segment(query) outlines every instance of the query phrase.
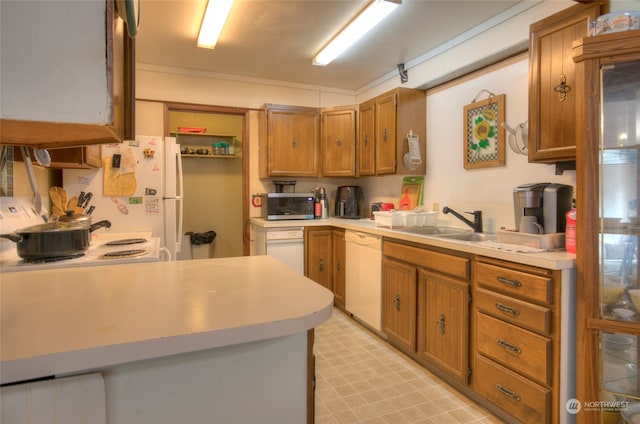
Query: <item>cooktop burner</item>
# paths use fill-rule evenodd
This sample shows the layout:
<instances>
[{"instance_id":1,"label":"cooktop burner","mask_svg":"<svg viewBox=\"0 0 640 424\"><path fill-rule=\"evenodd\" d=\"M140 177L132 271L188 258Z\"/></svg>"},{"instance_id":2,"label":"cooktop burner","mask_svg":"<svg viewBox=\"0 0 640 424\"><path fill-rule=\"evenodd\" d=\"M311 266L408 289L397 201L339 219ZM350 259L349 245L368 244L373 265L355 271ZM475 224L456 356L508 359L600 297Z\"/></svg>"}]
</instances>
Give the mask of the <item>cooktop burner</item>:
<instances>
[{"instance_id":1,"label":"cooktop burner","mask_svg":"<svg viewBox=\"0 0 640 424\"><path fill-rule=\"evenodd\" d=\"M104 244L104 246L120 246L138 244L147 242L147 239L143 238L130 238L126 239L123 239L110 241Z\"/></svg>"},{"instance_id":2,"label":"cooktop burner","mask_svg":"<svg viewBox=\"0 0 640 424\"><path fill-rule=\"evenodd\" d=\"M75 259L84 256L84 253L78 253L62 256L52 257L32 258L24 259L20 262L27 264L33 264L48 263L61 261L71 259Z\"/></svg>"},{"instance_id":3,"label":"cooktop burner","mask_svg":"<svg viewBox=\"0 0 640 424\"><path fill-rule=\"evenodd\" d=\"M139 256L144 255L147 251L144 249L132 249L130 250L125 250L109 252L101 255L99 258L104 259L127 258Z\"/></svg>"}]
</instances>

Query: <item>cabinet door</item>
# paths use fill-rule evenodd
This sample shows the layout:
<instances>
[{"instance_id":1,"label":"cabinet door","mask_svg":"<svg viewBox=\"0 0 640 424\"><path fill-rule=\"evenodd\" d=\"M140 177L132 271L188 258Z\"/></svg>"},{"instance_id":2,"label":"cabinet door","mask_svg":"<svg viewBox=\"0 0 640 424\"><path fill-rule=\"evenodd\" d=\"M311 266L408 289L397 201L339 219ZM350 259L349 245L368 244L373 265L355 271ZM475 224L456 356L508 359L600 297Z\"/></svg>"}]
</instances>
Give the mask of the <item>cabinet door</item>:
<instances>
[{"instance_id":1,"label":"cabinet door","mask_svg":"<svg viewBox=\"0 0 640 424\"><path fill-rule=\"evenodd\" d=\"M270 176L301 176L316 177L319 173L318 146L319 122L318 113L314 111L284 110L275 110L269 109L267 113L268 161L268 172Z\"/></svg>"},{"instance_id":2,"label":"cabinet door","mask_svg":"<svg viewBox=\"0 0 640 424\"><path fill-rule=\"evenodd\" d=\"M346 256L345 233L343 229L334 229L332 233L332 259L333 273L332 278L334 297L334 303L338 306L344 308L345 304L346 263Z\"/></svg>"},{"instance_id":3,"label":"cabinet door","mask_svg":"<svg viewBox=\"0 0 640 424\"><path fill-rule=\"evenodd\" d=\"M530 162L553 162L575 160L576 152L576 94L575 65L572 58L572 43L587 34L588 23L593 21L600 13L600 3L594 2L588 5L576 5L531 25L530 29L529 118L528 149Z\"/></svg>"},{"instance_id":4,"label":"cabinet door","mask_svg":"<svg viewBox=\"0 0 640 424\"><path fill-rule=\"evenodd\" d=\"M49 152L51 159L51 168L102 168L101 145L88 145L90 146L72 148L50 149Z\"/></svg>"},{"instance_id":5,"label":"cabinet door","mask_svg":"<svg viewBox=\"0 0 640 424\"><path fill-rule=\"evenodd\" d=\"M417 295L416 290L417 268L384 258L382 266L383 302L383 330L389 337L394 339L403 345L412 352L416 352L416 303Z\"/></svg>"},{"instance_id":6,"label":"cabinet door","mask_svg":"<svg viewBox=\"0 0 640 424\"><path fill-rule=\"evenodd\" d=\"M332 246L332 230L327 228L319 229L312 229L308 228L305 235L306 257L305 275L328 289L333 291L332 282L332 263L331 265L332 254L331 250Z\"/></svg>"},{"instance_id":7,"label":"cabinet door","mask_svg":"<svg viewBox=\"0 0 640 424\"><path fill-rule=\"evenodd\" d=\"M380 98L376 101L375 110L375 170L376 175L389 174L395 173L396 157L396 97L395 92Z\"/></svg>"},{"instance_id":8,"label":"cabinet door","mask_svg":"<svg viewBox=\"0 0 640 424\"><path fill-rule=\"evenodd\" d=\"M367 176L374 175L375 171L375 116L374 111L375 109L373 101L360 105L359 114L359 119L360 129L358 151L358 172L359 176Z\"/></svg>"},{"instance_id":9,"label":"cabinet door","mask_svg":"<svg viewBox=\"0 0 640 424\"><path fill-rule=\"evenodd\" d=\"M322 117L322 131L323 135L322 144L322 167L324 176L355 176L356 125L356 113L354 109L347 110L336 110L323 112Z\"/></svg>"},{"instance_id":10,"label":"cabinet door","mask_svg":"<svg viewBox=\"0 0 640 424\"><path fill-rule=\"evenodd\" d=\"M419 270L420 306L424 308L421 318L419 338L420 346L420 355L460 381L466 384L468 379L469 310L469 291L467 283L461 282L423 270Z\"/></svg>"}]
</instances>

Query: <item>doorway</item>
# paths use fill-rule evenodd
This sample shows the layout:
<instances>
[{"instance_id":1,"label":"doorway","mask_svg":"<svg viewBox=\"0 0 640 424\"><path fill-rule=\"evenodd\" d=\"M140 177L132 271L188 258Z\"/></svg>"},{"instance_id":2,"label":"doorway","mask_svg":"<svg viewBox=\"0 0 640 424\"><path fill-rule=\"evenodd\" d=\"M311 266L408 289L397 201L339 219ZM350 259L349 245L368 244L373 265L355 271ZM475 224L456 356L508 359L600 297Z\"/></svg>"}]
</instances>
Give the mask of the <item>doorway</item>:
<instances>
[{"instance_id":1,"label":"doorway","mask_svg":"<svg viewBox=\"0 0 640 424\"><path fill-rule=\"evenodd\" d=\"M245 201L248 197L248 169L249 149L247 125L247 110L242 109L188 104L165 103L165 134L176 137L183 153L182 162L184 186L184 207L183 232L182 259L213 258L244 256L249 255L248 218L248 206ZM202 234L215 230L216 236L211 244L191 245L188 233ZM225 150L219 151L219 145L227 146Z\"/></svg>"}]
</instances>

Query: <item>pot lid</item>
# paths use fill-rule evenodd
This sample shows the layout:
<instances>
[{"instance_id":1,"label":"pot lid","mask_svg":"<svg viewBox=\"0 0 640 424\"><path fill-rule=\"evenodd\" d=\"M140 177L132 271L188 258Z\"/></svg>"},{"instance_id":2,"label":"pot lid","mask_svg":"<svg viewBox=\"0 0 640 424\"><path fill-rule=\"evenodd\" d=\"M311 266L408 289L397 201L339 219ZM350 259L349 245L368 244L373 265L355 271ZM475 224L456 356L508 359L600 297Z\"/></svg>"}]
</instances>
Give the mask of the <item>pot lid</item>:
<instances>
[{"instance_id":1,"label":"pot lid","mask_svg":"<svg viewBox=\"0 0 640 424\"><path fill-rule=\"evenodd\" d=\"M63 222L81 224L87 224L87 225L91 223L91 215L83 214L76 214L71 210L66 211L65 215L58 217L58 222Z\"/></svg>"},{"instance_id":2,"label":"pot lid","mask_svg":"<svg viewBox=\"0 0 640 424\"><path fill-rule=\"evenodd\" d=\"M70 222L61 222L51 222L30 226L16 231L17 234L37 233L46 232L58 232L65 231L78 230L87 228L86 226L81 224Z\"/></svg>"}]
</instances>

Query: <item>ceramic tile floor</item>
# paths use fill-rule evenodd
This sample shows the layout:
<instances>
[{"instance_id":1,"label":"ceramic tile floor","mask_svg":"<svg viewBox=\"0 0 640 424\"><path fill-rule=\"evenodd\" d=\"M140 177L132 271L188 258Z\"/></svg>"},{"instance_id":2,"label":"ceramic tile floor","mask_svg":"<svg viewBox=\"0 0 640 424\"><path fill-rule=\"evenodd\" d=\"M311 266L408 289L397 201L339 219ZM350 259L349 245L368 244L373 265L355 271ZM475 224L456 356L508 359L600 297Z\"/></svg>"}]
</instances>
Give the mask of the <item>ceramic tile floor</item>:
<instances>
[{"instance_id":1,"label":"ceramic tile floor","mask_svg":"<svg viewBox=\"0 0 640 424\"><path fill-rule=\"evenodd\" d=\"M338 309L334 309L332 317L316 329L315 338L316 374L316 424L360 424L400 424L419 423L423 424L472 423L492 424L503 422L486 410L465 397L431 373L361 326Z\"/></svg>"}]
</instances>

